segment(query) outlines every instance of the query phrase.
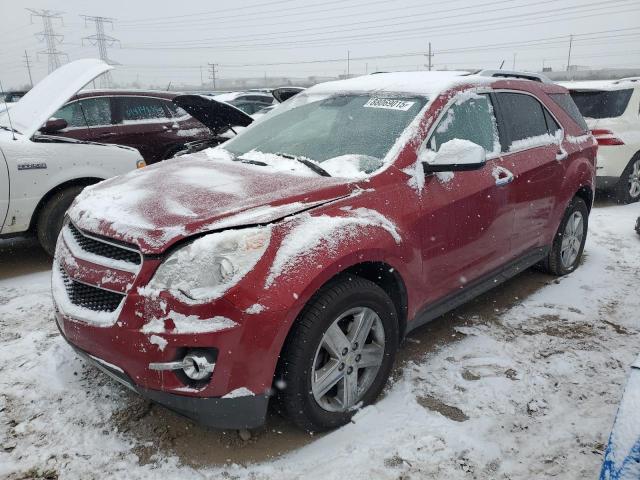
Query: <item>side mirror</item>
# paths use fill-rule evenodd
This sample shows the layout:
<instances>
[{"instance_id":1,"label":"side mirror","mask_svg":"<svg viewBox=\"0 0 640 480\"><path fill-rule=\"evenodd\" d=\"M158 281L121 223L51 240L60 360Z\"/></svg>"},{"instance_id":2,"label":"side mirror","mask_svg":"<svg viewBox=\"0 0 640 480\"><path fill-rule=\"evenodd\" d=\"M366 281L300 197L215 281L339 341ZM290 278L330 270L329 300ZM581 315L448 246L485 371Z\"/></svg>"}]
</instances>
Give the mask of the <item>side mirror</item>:
<instances>
[{"instance_id":1,"label":"side mirror","mask_svg":"<svg viewBox=\"0 0 640 480\"><path fill-rule=\"evenodd\" d=\"M474 170L482 168L486 162L486 153L483 147L467 140L459 139L453 139L443 143L437 153L430 150L424 150L421 154L424 169L425 173L446 172Z\"/></svg>"},{"instance_id":2,"label":"side mirror","mask_svg":"<svg viewBox=\"0 0 640 480\"><path fill-rule=\"evenodd\" d=\"M51 118L39 129L43 133L54 133L67 128L68 124L66 120L63 119Z\"/></svg>"}]
</instances>

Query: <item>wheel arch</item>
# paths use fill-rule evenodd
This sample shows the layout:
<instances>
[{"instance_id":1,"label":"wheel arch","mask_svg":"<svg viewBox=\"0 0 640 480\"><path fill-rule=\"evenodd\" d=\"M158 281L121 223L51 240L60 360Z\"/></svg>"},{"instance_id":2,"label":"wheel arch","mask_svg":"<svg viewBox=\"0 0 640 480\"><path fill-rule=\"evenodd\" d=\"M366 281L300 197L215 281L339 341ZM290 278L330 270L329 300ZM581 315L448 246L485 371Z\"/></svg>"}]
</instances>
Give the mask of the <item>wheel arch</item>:
<instances>
[{"instance_id":1,"label":"wheel arch","mask_svg":"<svg viewBox=\"0 0 640 480\"><path fill-rule=\"evenodd\" d=\"M37 220L43 208L55 194L67 188L75 186L81 186L85 187L102 181L105 179L94 177L83 177L81 178L77 178L66 181L57 185L51 189L44 195L42 197L38 203L32 214L28 231L33 234L37 225Z\"/></svg>"},{"instance_id":2,"label":"wheel arch","mask_svg":"<svg viewBox=\"0 0 640 480\"><path fill-rule=\"evenodd\" d=\"M584 200L587 206L587 209L590 214L594 199L594 192L591 187L587 185L583 185L575 192L574 198L578 197Z\"/></svg>"}]
</instances>

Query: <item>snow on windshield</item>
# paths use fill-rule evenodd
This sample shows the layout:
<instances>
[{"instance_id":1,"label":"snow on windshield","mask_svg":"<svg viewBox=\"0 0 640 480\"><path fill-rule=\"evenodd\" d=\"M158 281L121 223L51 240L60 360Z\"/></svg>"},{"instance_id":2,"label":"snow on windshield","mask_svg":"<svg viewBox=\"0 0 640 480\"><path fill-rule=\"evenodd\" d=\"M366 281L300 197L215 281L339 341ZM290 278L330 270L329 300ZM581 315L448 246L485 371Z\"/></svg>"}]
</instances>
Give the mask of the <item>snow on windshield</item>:
<instances>
[{"instance_id":1,"label":"snow on windshield","mask_svg":"<svg viewBox=\"0 0 640 480\"><path fill-rule=\"evenodd\" d=\"M425 96L384 92L368 93L350 93L317 95L312 92L298 95L263 120L253 125L239 136L224 144L223 148L237 158L260 162L273 169L284 169L300 172L304 175L314 174L312 170L302 167L295 158L302 158L318 165L332 176L352 178L361 178L379 170L391 161L390 152L403 133L414 120L419 120L427 101Z\"/></svg>"}]
</instances>

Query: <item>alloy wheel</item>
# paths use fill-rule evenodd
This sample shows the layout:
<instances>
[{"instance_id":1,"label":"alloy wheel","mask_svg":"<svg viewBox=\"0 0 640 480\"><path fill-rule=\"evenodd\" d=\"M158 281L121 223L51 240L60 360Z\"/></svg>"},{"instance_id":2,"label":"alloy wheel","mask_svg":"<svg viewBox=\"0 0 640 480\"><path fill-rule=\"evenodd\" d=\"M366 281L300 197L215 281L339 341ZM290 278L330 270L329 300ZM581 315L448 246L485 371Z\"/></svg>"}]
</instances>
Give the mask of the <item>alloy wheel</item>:
<instances>
[{"instance_id":1,"label":"alloy wheel","mask_svg":"<svg viewBox=\"0 0 640 480\"><path fill-rule=\"evenodd\" d=\"M634 162L631 173L630 173L628 181L629 183L629 192L630 196L634 199L640 197L640 159Z\"/></svg>"},{"instance_id":2,"label":"alloy wheel","mask_svg":"<svg viewBox=\"0 0 640 480\"><path fill-rule=\"evenodd\" d=\"M574 211L569 218L566 224L562 238L561 251L561 259L563 267L569 270L574 264L578 258L584 235L584 222L582 213L578 211Z\"/></svg>"},{"instance_id":3,"label":"alloy wheel","mask_svg":"<svg viewBox=\"0 0 640 480\"><path fill-rule=\"evenodd\" d=\"M381 319L375 311L366 307L357 307L349 310L340 315L325 332L316 351L311 374L311 387L313 396L318 405L325 410L333 412L343 412L354 408L365 394L373 382L383 362L385 347L385 333Z\"/></svg>"}]
</instances>

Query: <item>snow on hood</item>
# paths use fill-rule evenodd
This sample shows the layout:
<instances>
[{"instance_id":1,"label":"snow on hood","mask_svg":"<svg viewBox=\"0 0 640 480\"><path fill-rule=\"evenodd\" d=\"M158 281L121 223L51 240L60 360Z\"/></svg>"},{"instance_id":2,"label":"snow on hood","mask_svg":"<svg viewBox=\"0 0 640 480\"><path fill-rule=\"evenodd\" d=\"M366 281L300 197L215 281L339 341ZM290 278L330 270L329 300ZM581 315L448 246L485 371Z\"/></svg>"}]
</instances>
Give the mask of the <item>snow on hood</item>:
<instances>
[{"instance_id":1,"label":"snow on hood","mask_svg":"<svg viewBox=\"0 0 640 480\"><path fill-rule=\"evenodd\" d=\"M191 235L226 228L273 222L284 217L360 191L346 179L314 176L302 176L229 161L216 161L203 152L159 163L88 187L79 195L69 211L69 217L78 228L136 245L146 254L160 253L177 241Z\"/></svg>"},{"instance_id":2,"label":"snow on hood","mask_svg":"<svg viewBox=\"0 0 640 480\"><path fill-rule=\"evenodd\" d=\"M29 138L61 107L79 90L101 74L113 68L101 60L95 59L82 59L67 64L57 69L42 80L16 103L12 105L10 113L13 127L20 133ZM0 119L0 123L8 126L8 121L5 114Z\"/></svg>"}]
</instances>

